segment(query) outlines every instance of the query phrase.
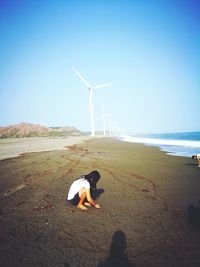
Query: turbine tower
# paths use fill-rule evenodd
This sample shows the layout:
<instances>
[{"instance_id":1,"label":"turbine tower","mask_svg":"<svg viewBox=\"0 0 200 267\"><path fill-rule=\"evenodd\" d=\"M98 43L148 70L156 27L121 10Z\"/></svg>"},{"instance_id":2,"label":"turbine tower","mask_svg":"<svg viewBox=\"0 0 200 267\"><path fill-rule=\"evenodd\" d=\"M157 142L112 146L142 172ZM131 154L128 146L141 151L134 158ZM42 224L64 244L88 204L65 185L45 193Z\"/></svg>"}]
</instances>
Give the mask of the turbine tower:
<instances>
[{"instance_id":1,"label":"turbine tower","mask_svg":"<svg viewBox=\"0 0 200 267\"><path fill-rule=\"evenodd\" d=\"M75 72L85 85L88 88L89 92L89 110L91 125L91 135L94 136L95 136L94 117L93 103L93 99L92 94L94 89L106 87L111 85L111 83L102 84L94 86L91 86L82 76L73 66L74 73Z\"/></svg>"},{"instance_id":2,"label":"turbine tower","mask_svg":"<svg viewBox=\"0 0 200 267\"><path fill-rule=\"evenodd\" d=\"M108 118L109 132L109 136L112 136L112 116L110 114L106 113L105 114Z\"/></svg>"}]
</instances>

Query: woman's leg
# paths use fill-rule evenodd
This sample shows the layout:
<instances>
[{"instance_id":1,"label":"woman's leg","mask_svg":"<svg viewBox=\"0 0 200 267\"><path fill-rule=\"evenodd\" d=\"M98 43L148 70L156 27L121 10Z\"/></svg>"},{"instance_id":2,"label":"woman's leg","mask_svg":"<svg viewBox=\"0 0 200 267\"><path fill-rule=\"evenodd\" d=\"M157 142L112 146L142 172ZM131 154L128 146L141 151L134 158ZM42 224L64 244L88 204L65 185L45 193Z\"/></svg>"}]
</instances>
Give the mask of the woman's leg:
<instances>
[{"instance_id":1,"label":"woman's leg","mask_svg":"<svg viewBox=\"0 0 200 267\"><path fill-rule=\"evenodd\" d=\"M83 204L86 198L86 191L84 188L80 190L79 193L80 200L78 204L77 205L78 208L82 210L87 210L87 209Z\"/></svg>"}]
</instances>

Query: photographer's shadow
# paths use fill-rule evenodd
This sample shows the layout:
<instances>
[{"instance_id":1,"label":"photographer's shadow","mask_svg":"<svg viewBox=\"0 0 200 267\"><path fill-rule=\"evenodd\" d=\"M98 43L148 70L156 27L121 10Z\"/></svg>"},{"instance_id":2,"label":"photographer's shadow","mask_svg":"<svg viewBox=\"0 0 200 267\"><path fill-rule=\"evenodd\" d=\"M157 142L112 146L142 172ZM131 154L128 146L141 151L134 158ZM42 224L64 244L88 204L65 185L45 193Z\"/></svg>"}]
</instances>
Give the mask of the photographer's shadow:
<instances>
[{"instance_id":1,"label":"photographer's shadow","mask_svg":"<svg viewBox=\"0 0 200 267\"><path fill-rule=\"evenodd\" d=\"M191 204L191 205L188 206L188 211L187 209L188 214L188 218L190 223L193 227L196 230L200 231L200 206L195 206Z\"/></svg>"},{"instance_id":2,"label":"photographer's shadow","mask_svg":"<svg viewBox=\"0 0 200 267\"><path fill-rule=\"evenodd\" d=\"M97 266L98 267L135 267L135 265L130 263L130 262L127 257L125 252L126 248L126 237L123 231L117 231L113 234L112 238L112 242L110 248L109 256L104 260L100 262Z\"/></svg>"}]
</instances>

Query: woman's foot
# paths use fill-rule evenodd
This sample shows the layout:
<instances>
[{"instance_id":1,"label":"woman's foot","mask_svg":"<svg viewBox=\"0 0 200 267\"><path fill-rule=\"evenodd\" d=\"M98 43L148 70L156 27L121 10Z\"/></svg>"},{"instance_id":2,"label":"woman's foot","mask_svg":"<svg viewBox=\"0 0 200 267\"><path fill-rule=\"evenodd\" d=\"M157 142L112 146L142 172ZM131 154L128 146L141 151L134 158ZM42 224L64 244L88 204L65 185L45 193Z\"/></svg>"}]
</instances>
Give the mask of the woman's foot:
<instances>
[{"instance_id":1,"label":"woman's foot","mask_svg":"<svg viewBox=\"0 0 200 267\"><path fill-rule=\"evenodd\" d=\"M80 204L78 204L77 207L79 209L86 211L87 209L84 205Z\"/></svg>"}]
</instances>

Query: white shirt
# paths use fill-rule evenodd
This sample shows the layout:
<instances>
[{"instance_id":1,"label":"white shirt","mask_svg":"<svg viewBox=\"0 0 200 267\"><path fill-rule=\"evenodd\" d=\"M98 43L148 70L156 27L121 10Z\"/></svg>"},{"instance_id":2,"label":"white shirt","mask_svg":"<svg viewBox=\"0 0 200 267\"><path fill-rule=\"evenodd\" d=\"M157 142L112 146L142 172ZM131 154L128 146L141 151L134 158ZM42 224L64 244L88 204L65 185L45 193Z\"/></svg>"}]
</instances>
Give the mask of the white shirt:
<instances>
[{"instance_id":1,"label":"white shirt","mask_svg":"<svg viewBox=\"0 0 200 267\"><path fill-rule=\"evenodd\" d=\"M90 185L88 181L82 177L80 177L80 178L74 181L71 186L69 190L67 199L69 200L73 199L76 194L83 188L88 189L90 188Z\"/></svg>"}]
</instances>

